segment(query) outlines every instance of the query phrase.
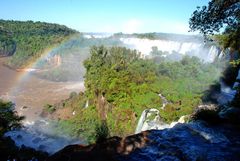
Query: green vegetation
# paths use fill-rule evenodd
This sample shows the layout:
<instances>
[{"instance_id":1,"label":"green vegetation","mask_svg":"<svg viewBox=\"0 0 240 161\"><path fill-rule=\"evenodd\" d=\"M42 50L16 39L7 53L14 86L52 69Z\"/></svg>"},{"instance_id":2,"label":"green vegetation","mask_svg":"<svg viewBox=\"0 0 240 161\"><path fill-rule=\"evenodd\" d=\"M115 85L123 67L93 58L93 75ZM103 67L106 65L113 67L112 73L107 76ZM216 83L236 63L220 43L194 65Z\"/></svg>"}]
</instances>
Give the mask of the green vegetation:
<instances>
[{"instance_id":1,"label":"green vegetation","mask_svg":"<svg viewBox=\"0 0 240 161\"><path fill-rule=\"evenodd\" d=\"M240 12L239 1L235 0L217 1L219 0L211 0L208 4L208 6L198 7L196 11L194 11L191 18L189 23L190 25L190 29L193 31L199 31L206 36L213 35L217 35L216 37L219 42L225 49L229 47L232 49L230 50L235 50L240 51L239 42L240 44L240 36L239 38L240 30ZM225 27L222 34L218 35L223 27Z\"/></svg>"},{"instance_id":2,"label":"green vegetation","mask_svg":"<svg viewBox=\"0 0 240 161\"><path fill-rule=\"evenodd\" d=\"M159 63L154 60L141 59L138 52L134 50L130 50L122 47L114 47L108 48L101 46L99 47L92 47L90 51L91 57L87 59L84 63L86 69L85 82L86 92L72 97L64 102L64 108L70 108L77 112L70 120L59 120L59 131L65 130L68 133L85 138L91 142L98 138L95 134L97 130L100 136L114 136L112 135L124 136L133 133L136 127L137 122L143 110L147 108L156 108L160 110L161 116L167 123L178 119L183 115L190 114L196 106L202 102L201 98L205 90L219 78L221 71L222 62L208 63L204 63L196 57L191 57L187 56L183 57L181 61L171 61L163 60ZM160 109L162 105L162 101L158 94L163 94L170 103L166 106L164 110ZM101 127L103 121L105 122L106 128ZM85 107L87 99L89 103L89 107Z\"/></svg>"},{"instance_id":3,"label":"green vegetation","mask_svg":"<svg viewBox=\"0 0 240 161\"><path fill-rule=\"evenodd\" d=\"M25 118L21 116L18 116L15 110L14 109L14 104L11 102L4 101L0 99L0 156L1 160L17 160L15 159L22 160L29 160L33 158L37 158L40 160L45 160L45 159L48 155L48 154L43 152L37 151L31 148L25 147L26 146L18 147L16 146L13 140L12 140L8 137L4 137L4 134L7 132L21 127L21 121Z\"/></svg>"},{"instance_id":4,"label":"green vegetation","mask_svg":"<svg viewBox=\"0 0 240 161\"><path fill-rule=\"evenodd\" d=\"M16 68L23 67L27 65L32 61L39 57L43 53L45 49L50 47L61 42L69 36L77 32L75 31L66 27L66 26L41 22L25 21L27 22L17 21L10 21L0 20L0 33L5 33L0 35L0 51L1 55L11 55L14 53L8 64L10 66Z\"/></svg>"},{"instance_id":5,"label":"green vegetation","mask_svg":"<svg viewBox=\"0 0 240 161\"><path fill-rule=\"evenodd\" d=\"M115 33L112 37L113 38L138 38L142 39L159 40L175 41L182 42L201 42L203 40L201 36L195 35L196 36L190 35L177 34L169 33L159 33L155 32L149 33L139 33L127 34L120 32L119 33Z\"/></svg>"},{"instance_id":6,"label":"green vegetation","mask_svg":"<svg viewBox=\"0 0 240 161\"><path fill-rule=\"evenodd\" d=\"M4 56L13 55L16 49L16 44L13 39L12 33L0 26L0 56Z\"/></svg>"},{"instance_id":7,"label":"green vegetation","mask_svg":"<svg viewBox=\"0 0 240 161\"><path fill-rule=\"evenodd\" d=\"M240 2L237 0L224 0L226 1L211 0L208 4L208 6L198 7L196 11L194 11L190 19L189 23L191 31L199 31L207 38L212 38L218 42L221 46L221 47L225 49L229 49L228 55L229 53L230 55L233 67L235 67L237 71L240 69L240 45L239 47L240 41ZM239 107L240 89L240 84L237 88L237 93L233 101L233 106ZM235 72L233 68L233 72L226 73L229 75L224 75L227 77ZM238 52L238 58L234 57L234 52ZM224 80L235 80L236 77L232 79L230 78Z\"/></svg>"},{"instance_id":8,"label":"green vegetation","mask_svg":"<svg viewBox=\"0 0 240 161\"><path fill-rule=\"evenodd\" d=\"M95 46L93 45L99 46L103 45L108 47L113 46L121 46L122 44L120 40L116 38L101 38L93 39L95 38L90 39L84 38L83 34L78 34L73 36L72 36L69 40L63 43L53 50L52 49L50 56L48 57L48 61L44 56L42 59L38 59L38 62L35 67L39 69L48 69L41 72L36 73L36 75L42 78L54 81L76 81L83 80L84 72L85 74L85 69L83 65L83 61L87 59L89 55L90 46ZM54 64L51 60L53 60L54 56L58 56L62 59L60 59L60 64L58 65Z\"/></svg>"},{"instance_id":9,"label":"green vegetation","mask_svg":"<svg viewBox=\"0 0 240 161\"><path fill-rule=\"evenodd\" d=\"M0 101L0 136L1 138L4 134L5 133L15 128L17 128L21 127L21 121L25 118L21 116L21 117L17 115L16 111L14 111L14 104L12 102L8 102L1 100Z\"/></svg>"},{"instance_id":10,"label":"green vegetation","mask_svg":"<svg viewBox=\"0 0 240 161\"><path fill-rule=\"evenodd\" d=\"M49 104L45 104L47 105L44 105L43 112L46 112L51 114L52 113L56 110L54 106Z\"/></svg>"},{"instance_id":11,"label":"green vegetation","mask_svg":"<svg viewBox=\"0 0 240 161\"><path fill-rule=\"evenodd\" d=\"M103 121L99 124L97 124L95 129L96 133L95 136L96 134L95 138L96 142L101 142L105 140L105 139L109 137L109 131L106 121Z\"/></svg>"}]
</instances>

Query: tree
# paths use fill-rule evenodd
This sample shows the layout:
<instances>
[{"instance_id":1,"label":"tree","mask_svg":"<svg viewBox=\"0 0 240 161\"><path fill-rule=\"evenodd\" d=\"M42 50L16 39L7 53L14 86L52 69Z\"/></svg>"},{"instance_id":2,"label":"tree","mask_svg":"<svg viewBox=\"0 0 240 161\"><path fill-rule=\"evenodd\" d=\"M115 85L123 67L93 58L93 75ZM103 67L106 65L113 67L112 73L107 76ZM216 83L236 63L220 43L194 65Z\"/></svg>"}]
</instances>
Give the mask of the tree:
<instances>
[{"instance_id":1,"label":"tree","mask_svg":"<svg viewBox=\"0 0 240 161\"><path fill-rule=\"evenodd\" d=\"M197 10L193 12L192 16L190 19L189 23L191 31L199 31L207 37L209 38L209 35L215 35L219 33L221 33L221 29L223 31L221 35L215 36L215 37L224 48L229 48L229 46L232 50L236 50L240 51L240 17L240 0L211 0L208 4L208 6L198 7L197 6Z\"/></svg>"},{"instance_id":2,"label":"tree","mask_svg":"<svg viewBox=\"0 0 240 161\"><path fill-rule=\"evenodd\" d=\"M0 100L0 137L4 135L4 133L13 129L14 128L22 127L21 126L21 121L25 118L22 116L18 116L16 112L15 110L14 112L14 104L11 102L6 102L2 100Z\"/></svg>"},{"instance_id":3,"label":"tree","mask_svg":"<svg viewBox=\"0 0 240 161\"><path fill-rule=\"evenodd\" d=\"M221 33L221 29L223 29L222 35L218 35L214 37L224 49L229 48L230 50L230 55L231 53L232 55L233 51L238 51L239 54L240 52L240 0L211 0L208 4L208 6L203 6L202 8L198 7L196 11L194 11L191 18L189 23L191 31L196 31L198 30L207 37L210 35L216 35L217 33ZM240 85L238 85L237 89L237 93L233 101L234 106L239 106L240 90ZM237 65L239 71L240 65L240 59L233 61L233 64Z\"/></svg>"}]
</instances>

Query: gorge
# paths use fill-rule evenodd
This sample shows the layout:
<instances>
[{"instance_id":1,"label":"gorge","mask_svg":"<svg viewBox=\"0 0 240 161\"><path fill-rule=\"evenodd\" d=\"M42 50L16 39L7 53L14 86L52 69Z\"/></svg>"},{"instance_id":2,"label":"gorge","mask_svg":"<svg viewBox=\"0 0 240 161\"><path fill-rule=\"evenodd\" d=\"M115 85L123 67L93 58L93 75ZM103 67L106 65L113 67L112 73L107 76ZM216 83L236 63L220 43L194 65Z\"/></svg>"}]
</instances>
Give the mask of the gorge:
<instances>
[{"instance_id":1,"label":"gorge","mask_svg":"<svg viewBox=\"0 0 240 161\"><path fill-rule=\"evenodd\" d=\"M213 126L203 121L195 121L184 125L183 116L188 115L201 103L200 96L211 84L219 80L221 73L225 68L224 64L229 58L223 54L224 52L214 44L207 44L192 36L183 36L184 40L158 39L154 40L145 38L138 38L133 35L110 35L98 38L93 35L77 33L46 52L27 67L17 67L15 72L6 66L7 58L1 58L0 72L8 74L0 80L0 92L1 98L12 101L16 104L15 108L18 113L26 117L23 122L24 128L6 133L5 136L10 136L17 146L26 146L55 155L49 160L65 160L64 156L70 157L79 155L83 157L95 149L99 150L98 144L91 145L84 147L88 142L92 143L94 135L95 124L98 125L98 113L102 112L94 103L101 98L106 100L103 111L108 116L107 124L112 136L118 135L122 137L112 141L116 145L110 155L120 160L154 160L158 158L171 160L212 160L227 156L231 159L238 159L239 141L238 137L233 137L239 134L237 130L229 125L220 126L220 125ZM222 81L220 90L218 103L227 106L236 93L234 86L229 87ZM153 112L154 116L152 128L148 128L141 115L144 110L143 117L147 116L147 111ZM130 136L125 138L126 135L133 134L137 125L138 119L142 120L139 124L135 133L152 129L162 129L160 130L153 130ZM103 151L112 146L108 143L111 139L98 143L103 147ZM229 114L218 115L216 111L217 118L222 121L228 120ZM70 153L67 146L63 151L59 149L71 144L82 144L80 145L70 146ZM138 136L150 141L142 144ZM196 140L199 146L194 146ZM239 71L236 79L239 80ZM65 155L65 149L69 153ZM214 146L218 147L213 151ZM16 80L11 82L7 80Z\"/></svg>"}]
</instances>

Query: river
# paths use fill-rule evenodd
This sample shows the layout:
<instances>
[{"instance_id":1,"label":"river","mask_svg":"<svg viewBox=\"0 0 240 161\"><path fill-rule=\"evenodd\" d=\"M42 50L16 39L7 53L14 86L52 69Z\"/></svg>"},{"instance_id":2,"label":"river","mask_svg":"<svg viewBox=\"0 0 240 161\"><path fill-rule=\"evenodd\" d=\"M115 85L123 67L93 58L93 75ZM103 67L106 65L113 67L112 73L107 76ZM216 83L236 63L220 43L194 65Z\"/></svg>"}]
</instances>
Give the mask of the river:
<instances>
[{"instance_id":1,"label":"river","mask_svg":"<svg viewBox=\"0 0 240 161\"><path fill-rule=\"evenodd\" d=\"M55 82L44 79L39 78L30 73L22 71L18 72L7 67L3 65L7 58L0 58L0 73L1 77L0 82L0 97L14 102L16 105L16 111L21 115L25 115L27 120L32 121L38 120L40 114L44 105L47 104L54 104L64 99L68 98L70 93L74 91L77 92L84 91L84 81L74 82ZM27 108L23 110L22 106L26 106ZM22 75L27 75L25 77Z\"/></svg>"},{"instance_id":2,"label":"river","mask_svg":"<svg viewBox=\"0 0 240 161\"><path fill-rule=\"evenodd\" d=\"M57 82L51 81L37 77L30 72L25 71L16 71L4 66L4 62L7 61L7 58L0 58L0 73L1 77L0 82L0 98L5 100L9 100L15 103L15 110L21 115L25 116L25 120L23 122L24 128L15 131L11 131L6 134L6 136L10 136L15 142L19 146L23 145L34 148L40 150L46 151L51 154L59 150L63 147L67 145L77 143L81 143L81 140L67 137L68 136L60 136L53 131L55 125L49 124L48 120L44 119L40 115L45 104L54 104L68 98L70 93L74 91L77 92L84 91L84 81L68 82Z\"/></svg>"}]
</instances>

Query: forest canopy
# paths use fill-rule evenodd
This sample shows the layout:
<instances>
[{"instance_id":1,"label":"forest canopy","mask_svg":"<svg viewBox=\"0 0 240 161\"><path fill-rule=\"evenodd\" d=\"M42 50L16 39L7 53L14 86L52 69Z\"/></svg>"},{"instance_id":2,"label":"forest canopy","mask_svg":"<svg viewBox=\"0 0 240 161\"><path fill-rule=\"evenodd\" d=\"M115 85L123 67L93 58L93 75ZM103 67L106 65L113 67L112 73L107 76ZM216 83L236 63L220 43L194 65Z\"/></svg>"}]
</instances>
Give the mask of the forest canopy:
<instances>
[{"instance_id":1,"label":"forest canopy","mask_svg":"<svg viewBox=\"0 0 240 161\"><path fill-rule=\"evenodd\" d=\"M101 120L106 121L111 136L117 135L124 136L133 133L143 110L150 108L155 108L160 110L160 114L163 120L169 123L178 119L183 115L191 114L195 107L201 103L201 99L204 91L208 89L209 85L214 83L219 77L221 69L218 62L212 63L203 63L199 58L195 57L184 56L181 61L168 61L164 59L158 63L159 58L147 59L142 59L136 50L132 50L122 47L115 47L93 46L90 51L90 57L83 63L86 69L85 82L86 91L63 102L65 108L69 108L76 112L75 116L68 120L60 120L58 128L61 132L64 131L72 135L79 135L84 138L93 139L88 137L94 136L95 128ZM161 109L162 105L162 101L159 96L160 92L169 102L165 109ZM57 109L58 107L53 107Z\"/></svg>"},{"instance_id":2,"label":"forest canopy","mask_svg":"<svg viewBox=\"0 0 240 161\"><path fill-rule=\"evenodd\" d=\"M238 0L211 0L208 4L208 6L198 7L196 11L194 11L191 18L189 23L191 31L199 31L206 36L219 34L223 30L222 35L218 35L216 38L224 48L228 48L229 47L233 49L234 50L240 51L240 17L240 1Z\"/></svg>"},{"instance_id":3,"label":"forest canopy","mask_svg":"<svg viewBox=\"0 0 240 161\"><path fill-rule=\"evenodd\" d=\"M17 68L26 66L32 61L39 57L45 49L61 42L69 36L77 32L77 31L70 29L65 26L56 24L42 22L24 21L20 21L0 20L0 56L6 56L13 55L10 60L8 64L9 66Z\"/></svg>"}]
</instances>

